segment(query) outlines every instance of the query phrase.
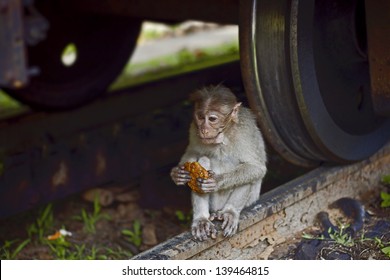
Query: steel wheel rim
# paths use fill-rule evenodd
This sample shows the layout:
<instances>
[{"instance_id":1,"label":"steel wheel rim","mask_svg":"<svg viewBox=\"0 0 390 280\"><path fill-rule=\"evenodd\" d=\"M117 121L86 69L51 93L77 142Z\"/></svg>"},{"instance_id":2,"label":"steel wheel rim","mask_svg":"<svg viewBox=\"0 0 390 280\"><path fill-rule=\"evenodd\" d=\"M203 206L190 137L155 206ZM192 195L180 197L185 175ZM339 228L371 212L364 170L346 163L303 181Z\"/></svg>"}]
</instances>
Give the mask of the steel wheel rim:
<instances>
[{"instance_id":1,"label":"steel wheel rim","mask_svg":"<svg viewBox=\"0 0 390 280\"><path fill-rule=\"evenodd\" d=\"M378 119L378 128L362 133L350 133L341 128L328 113L321 95L317 80L315 58L312 33L302 26L313 28L313 24L315 8L313 1L301 1L295 0L288 3L281 1L252 1L241 4L240 41L242 68L245 86L251 106L258 115L262 131L277 151L294 163L306 166L312 166L327 162L335 162L339 163L356 161L368 157L388 141L390 134L390 120ZM324 128L332 132L331 138L324 134ZM282 100L287 100L288 105L283 107ZM260 33L263 40L259 39Z\"/></svg>"}]
</instances>

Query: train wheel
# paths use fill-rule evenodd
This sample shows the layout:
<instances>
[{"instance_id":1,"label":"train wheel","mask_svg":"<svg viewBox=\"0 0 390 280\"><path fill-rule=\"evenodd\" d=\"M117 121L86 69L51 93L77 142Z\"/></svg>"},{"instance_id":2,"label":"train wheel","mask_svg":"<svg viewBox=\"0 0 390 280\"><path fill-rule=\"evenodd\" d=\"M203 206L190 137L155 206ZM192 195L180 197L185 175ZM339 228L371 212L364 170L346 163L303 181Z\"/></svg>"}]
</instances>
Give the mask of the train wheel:
<instances>
[{"instance_id":1,"label":"train wheel","mask_svg":"<svg viewBox=\"0 0 390 280\"><path fill-rule=\"evenodd\" d=\"M104 91L117 76L127 62L135 46L140 29L141 22L127 18L66 13L51 6L44 6L41 10L42 14L48 19L50 26L46 39L35 46L30 46L27 50L29 65L37 69L39 73L31 79L30 84L25 88L18 90L5 89L9 94L27 104L44 109L64 109L79 106L93 99ZM70 57L65 54L67 50L71 50Z\"/></svg>"},{"instance_id":2,"label":"train wheel","mask_svg":"<svg viewBox=\"0 0 390 280\"><path fill-rule=\"evenodd\" d=\"M356 161L366 158L382 147L390 138L390 120L375 115L371 99L365 28L364 1L348 0L321 0L313 1L254 0L241 2L240 27L240 47L244 84L251 106L257 114L262 131L277 151L293 163L305 166L315 166L324 162L333 163L343 163Z\"/></svg>"}]
</instances>

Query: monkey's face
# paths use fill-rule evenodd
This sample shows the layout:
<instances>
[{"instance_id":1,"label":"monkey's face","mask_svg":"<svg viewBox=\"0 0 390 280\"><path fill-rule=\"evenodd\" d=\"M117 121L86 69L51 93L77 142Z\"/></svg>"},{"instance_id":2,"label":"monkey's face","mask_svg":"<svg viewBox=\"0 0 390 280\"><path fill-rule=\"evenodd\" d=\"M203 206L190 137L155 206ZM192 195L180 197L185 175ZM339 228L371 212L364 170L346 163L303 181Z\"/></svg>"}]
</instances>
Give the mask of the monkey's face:
<instances>
[{"instance_id":1,"label":"monkey's face","mask_svg":"<svg viewBox=\"0 0 390 280\"><path fill-rule=\"evenodd\" d=\"M224 136L223 132L226 125L226 116L221 113L217 111L210 111L196 110L194 113L194 118L197 128L197 134L203 144L219 144L223 142Z\"/></svg>"}]
</instances>

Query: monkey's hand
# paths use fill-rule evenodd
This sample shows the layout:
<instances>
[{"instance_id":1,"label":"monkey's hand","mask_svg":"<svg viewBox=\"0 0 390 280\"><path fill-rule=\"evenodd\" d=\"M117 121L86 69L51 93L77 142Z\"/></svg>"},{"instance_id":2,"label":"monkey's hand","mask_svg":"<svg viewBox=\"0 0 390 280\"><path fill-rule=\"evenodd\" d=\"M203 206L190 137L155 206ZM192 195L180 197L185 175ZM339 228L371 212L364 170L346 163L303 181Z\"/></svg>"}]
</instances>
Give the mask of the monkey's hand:
<instances>
[{"instance_id":1,"label":"monkey's hand","mask_svg":"<svg viewBox=\"0 0 390 280\"><path fill-rule=\"evenodd\" d=\"M224 231L224 235L225 237L229 237L236 233L237 229L238 229L239 219L239 213L233 210L228 210L224 211L220 211L211 214L210 219L212 221L215 219L221 220L223 221L222 226L221 226Z\"/></svg>"},{"instance_id":2,"label":"monkey's hand","mask_svg":"<svg viewBox=\"0 0 390 280\"><path fill-rule=\"evenodd\" d=\"M170 175L172 179L176 185L184 185L188 183L190 181L191 177L189 172L185 170L184 171L184 166L178 166L173 168L172 169Z\"/></svg>"},{"instance_id":3,"label":"monkey's hand","mask_svg":"<svg viewBox=\"0 0 390 280\"><path fill-rule=\"evenodd\" d=\"M209 178L207 179L198 178L197 181L197 183L200 189L205 193L209 193L216 192L218 189L217 181L215 177L216 177L214 172L210 170L208 171L209 175Z\"/></svg>"},{"instance_id":4,"label":"monkey's hand","mask_svg":"<svg viewBox=\"0 0 390 280\"><path fill-rule=\"evenodd\" d=\"M217 236L217 231L215 226L211 221L206 218L200 218L198 219L193 221L192 224L191 230L193 237L197 240L202 241L206 240L210 237L214 240Z\"/></svg>"}]
</instances>

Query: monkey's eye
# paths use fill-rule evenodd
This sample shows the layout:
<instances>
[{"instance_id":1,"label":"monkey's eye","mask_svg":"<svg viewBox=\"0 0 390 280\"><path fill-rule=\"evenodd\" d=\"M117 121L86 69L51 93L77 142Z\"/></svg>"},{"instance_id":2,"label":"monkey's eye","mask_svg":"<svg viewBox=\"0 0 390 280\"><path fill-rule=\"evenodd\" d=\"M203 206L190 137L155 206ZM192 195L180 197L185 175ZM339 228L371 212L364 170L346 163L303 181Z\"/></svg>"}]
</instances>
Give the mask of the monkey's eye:
<instances>
[{"instance_id":1,"label":"monkey's eye","mask_svg":"<svg viewBox=\"0 0 390 280\"><path fill-rule=\"evenodd\" d=\"M211 116L208 118L211 123L212 121L212 123L217 121L217 117L213 116Z\"/></svg>"},{"instance_id":2,"label":"monkey's eye","mask_svg":"<svg viewBox=\"0 0 390 280\"><path fill-rule=\"evenodd\" d=\"M199 114L197 116L198 120L204 120L205 118L203 115Z\"/></svg>"}]
</instances>

